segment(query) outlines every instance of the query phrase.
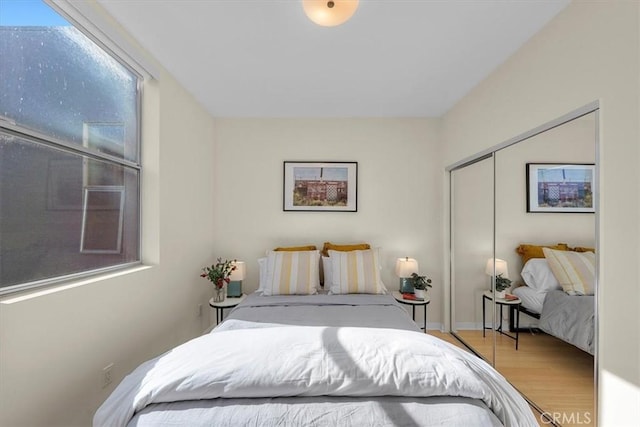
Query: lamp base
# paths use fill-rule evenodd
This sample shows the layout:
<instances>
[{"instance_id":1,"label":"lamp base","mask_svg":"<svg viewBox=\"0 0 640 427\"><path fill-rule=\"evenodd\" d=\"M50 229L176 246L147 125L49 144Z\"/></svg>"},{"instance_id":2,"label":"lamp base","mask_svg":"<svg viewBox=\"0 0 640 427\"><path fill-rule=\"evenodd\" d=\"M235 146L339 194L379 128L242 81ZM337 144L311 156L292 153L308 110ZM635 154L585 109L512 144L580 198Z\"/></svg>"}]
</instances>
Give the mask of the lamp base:
<instances>
[{"instance_id":1,"label":"lamp base","mask_svg":"<svg viewBox=\"0 0 640 427\"><path fill-rule=\"evenodd\" d=\"M400 282L399 289L400 293L414 293L414 288L412 282L409 278L399 278Z\"/></svg>"},{"instance_id":2,"label":"lamp base","mask_svg":"<svg viewBox=\"0 0 640 427\"><path fill-rule=\"evenodd\" d=\"M227 297L240 297L242 294L242 281L230 281L227 286Z\"/></svg>"}]
</instances>

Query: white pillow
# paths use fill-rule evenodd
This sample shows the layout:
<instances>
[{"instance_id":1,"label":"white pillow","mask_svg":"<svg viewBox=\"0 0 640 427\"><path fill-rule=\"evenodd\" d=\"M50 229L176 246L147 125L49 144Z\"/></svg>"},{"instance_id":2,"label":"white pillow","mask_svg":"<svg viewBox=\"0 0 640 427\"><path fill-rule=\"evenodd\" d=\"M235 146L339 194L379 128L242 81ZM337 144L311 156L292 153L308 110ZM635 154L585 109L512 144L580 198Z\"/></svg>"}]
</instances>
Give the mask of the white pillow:
<instances>
[{"instance_id":1,"label":"white pillow","mask_svg":"<svg viewBox=\"0 0 640 427\"><path fill-rule=\"evenodd\" d=\"M259 285L257 291L258 292L264 292L264 288L266 283L267 269L267 257L262 257L257 260L257 261L259 265Z\"/></svg>"},{"instance_id":2,"label":"white pillow","mask_svg":"<svg viewBox=\"0 0 640 427\"><path fill-rule=\"evenodd\" d=\"M330 257L326 256L322 256L322 263L323 269L324 281L323 285L325 289L329 289L333 285L333 281L332 264Z\"/></svg>"},{"instance_id":3,"label":"white pillow","mask_svg":"<svg viewBox=\"0 0 640 427\"><path fill-rule=\"evenodd\" d=\"M266 260L267 268L267 272L263 289L263 295L267 296L274 295L303 295L316 294L319 286L319 250L312 251L269 251Z\"/></svg>"},{"instance_id":4,"label":"white pillow","mask_svg":"<svg viewBox=\"0 0 640 427\"><path fill-rule=\"evenodd\" d=\"M563 289L553 273L546 259L542 258L532 258L524 265L521 275L525 283L531 288L539 292L544 293L554 290L558 290Z\"/></svg>"},{"instance_id":5,"label":"white pillow","mask_svg":"<svg viewBox=\"0 0 640 427\"><path fill-rule=\"evenodd\" d=\"M332 294L354 294L358 293L375 294L384 294L387 292L385 287L381 280L380 270L378 258L378 249L371 250L358 250L346 252L329 250L331 264L332 278L332 285L330 289Z\"/></svg>"},{"instance_id":6,"label":"white pillow","mask_svg":"<svg viewBox=\"0 0 640 427\"><path fill-rule=\"evenodd\" d=\"M330 256L322 256L322 264L323 268L324 280L323 286L325 290L330 290L333 285L334 285L333 278L332 262ZM379 248L373 248L378 254L378 260L379 258ZM388 293L388 291L382 282L381 282L384 288L384 293ZM379 265L379 270L382 271L382 265Z\"/></svg>"}]
</instances>

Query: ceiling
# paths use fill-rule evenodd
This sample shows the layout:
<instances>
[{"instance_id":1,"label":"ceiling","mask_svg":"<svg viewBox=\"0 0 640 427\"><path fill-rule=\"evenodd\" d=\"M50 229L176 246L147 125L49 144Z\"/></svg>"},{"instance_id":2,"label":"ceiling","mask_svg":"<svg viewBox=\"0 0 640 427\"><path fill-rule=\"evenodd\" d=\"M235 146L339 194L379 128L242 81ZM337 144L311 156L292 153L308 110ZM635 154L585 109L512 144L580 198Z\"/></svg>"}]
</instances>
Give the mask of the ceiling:
<instances>
[{"instance_id":1,"label":"ceiling","mask_svg":"<svg viewBox=\"0 0 640 427\"><path fill-rule=\"evenodd\" d=\"M97 0L101 5L135 37L215 117L437 117L443 114L518 49L570 2L566 0L362 0L358 9L349 22L337 27L320 27L305 17L300 0Z\"/></svg>"}]
</instances>

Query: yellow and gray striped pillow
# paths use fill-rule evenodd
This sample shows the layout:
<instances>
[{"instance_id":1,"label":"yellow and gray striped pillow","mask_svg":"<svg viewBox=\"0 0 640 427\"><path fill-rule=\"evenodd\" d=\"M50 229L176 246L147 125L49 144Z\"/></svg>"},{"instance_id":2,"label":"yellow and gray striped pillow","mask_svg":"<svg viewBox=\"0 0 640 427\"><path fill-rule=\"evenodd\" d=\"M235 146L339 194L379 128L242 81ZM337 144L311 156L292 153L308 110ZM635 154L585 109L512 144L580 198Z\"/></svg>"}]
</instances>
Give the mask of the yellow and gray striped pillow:
<instances>
[{"instance_id":1,"label":"yellow and gray striped pillow","mask_svg":"<svg viewBox=\"0 0 640 427\"><path fill-rule=\"evenodd\" d=\"M595 287L595 254L592 252L578 252L555 250L547 248L543 248L545 257L554 275L565 292L570 295L593 295Z\"/></svg>"},{"instance_id":2,"label":"yellow and gray striped pillow","mask_svg":"<svg viewBox=\"0 0 640 427\"><path fill-rule=\"evenodd\" d=\"M328 251L332 266L333 282L330 290L332 294L354 294L358 293L377 294L382 294L386 293L386 289L380 278L380 273L378 257L378 250L356 250L347 252L330 250Z\"/></svg>"},{"instance_id":3,"label":"yellow and gray striped pillow","mask_svg":"<svg viewBox=\"0 0 640 427\"><path fill-rule=\"evenodd\" d=\"M265 286L263 290L263 295L292 295L296 294L301 295L316 294L319 286L319 250L312 251L269 251L267 254L267 275L265 278Z\"/></svg>"}]
</instances>

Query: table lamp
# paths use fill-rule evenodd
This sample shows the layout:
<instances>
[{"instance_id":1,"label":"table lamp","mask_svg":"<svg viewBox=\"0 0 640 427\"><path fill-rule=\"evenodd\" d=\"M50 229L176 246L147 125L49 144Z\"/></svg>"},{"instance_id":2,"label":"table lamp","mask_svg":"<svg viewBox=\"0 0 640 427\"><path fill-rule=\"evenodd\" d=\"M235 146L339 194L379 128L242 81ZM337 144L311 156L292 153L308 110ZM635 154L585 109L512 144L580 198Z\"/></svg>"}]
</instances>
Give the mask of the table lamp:
<instances>
[{"instance_id":1,"label":"table lamp","mask_svg":"<svg viewBox=\"0 0 640 427\"><path fill-rule=\"evenodd\" d=\"M402 293L414 293L414 290L412 282L410 279L413 273L418 273L418 262L412 258L407 257L403 258L397 258L395 270L396 274L400 279L399 282L399 291Z\"/></svg>"},{"instance_id":2,"label":"table lamp","mask_svg":"<svg viewBox=\"0 0 640 427\"><path fill-rule=\"evenodd\" d=\"M245 263L241 261L233 261L232 264L235 268L229 277L230 281L227 286L227 297L240 297L242 294L242 281L245 277Z\"/></svg>"}]
</instances>

